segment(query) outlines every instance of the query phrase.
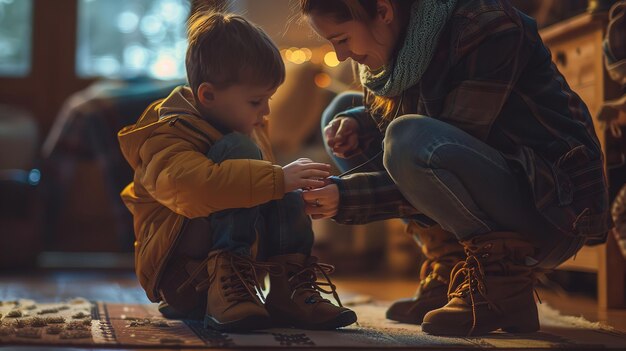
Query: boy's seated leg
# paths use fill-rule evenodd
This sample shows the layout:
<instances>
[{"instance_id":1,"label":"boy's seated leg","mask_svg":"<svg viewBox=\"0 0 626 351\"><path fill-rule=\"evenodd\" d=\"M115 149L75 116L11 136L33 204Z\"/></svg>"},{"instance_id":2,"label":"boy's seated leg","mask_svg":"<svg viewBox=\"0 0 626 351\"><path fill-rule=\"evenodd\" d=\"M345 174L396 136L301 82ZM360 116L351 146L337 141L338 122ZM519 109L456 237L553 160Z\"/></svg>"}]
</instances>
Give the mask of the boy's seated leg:
<instances>
[{"instance_id":1,"label":"boy's seated leg","mask_svg":"<svg viewBox=\"0 0 626 351\"><path fill-rule=\"evenodd\" d=\"M212 245L211 250L224 250L248 256L250 255L250 249L256 238L255 224L259 215L259 207L253 207L251 208L239 208L223 210L210 215L209 220L211 228L212 238ZM234 132L226 135L211 147L207 155L213 162L218 163L231 159L262 159L261 152L255 143L248 137L239 133Z\"/></svg>"},{"instance_id":2,"label":"boy's seated leg","mask_svg":"<svg viewBox=\"0 0 626 351\"><path fill-rule=\"evenodd\" d=\"M310 255L314 239L314 235L310 218L304 211L304 202L301 195L302 191L299 190L287 193L281 200L274 200L260 206L260 216L257 228L260 238L259 255L261 259L278 255L285 254L300 253L306 255Z\"/></svg>"},{"instance_id":3,"label":"boy's seated leg","mask_svg":"<svg viewBox=\"0 0 626 351\"><path fill-rule=\"evenodd\" d=\"M173 256L168 263L159 286L160 294L165 304L160 305L160 310L167 318L203 318L207 307L207 264L209 252L217 250L223 250L235 252L249 257L250 247L256 238L254 226L258 216L258 207L247 209L231 209L217 212L205 218L187 219ZM206 157L218 163L228 159L260 159L261 155L257 146L247 137L238 133L232 133L225 136L213 145Z\"/></svg>"},{"instance_id":4,"label":"boy's seated leg","mask_svg":"<svg viewBox=\"0 0 626 351\"><path fill-rule=\"evenodd\" d=\"M212 245L207 259L208 287L206 312L204 320L205 327L209 327L222 331L242 331L267 328L270 322L269 315L255 291L260 290L255 271L266 269L266 267L255 262L250 256L250 249L256 238L256 232L255 225L259 217L259 206L250 208L238 208L219 211L209 216L210 230L212 238ZM217 163L230 159L263 159L260 150L250 138L240 133L229 133L213 145L207 156L212 160Z\"/></svg>"},{"instance_id":5,"label":"boy's seated leg","mask_svg":"<svg viewBox=\"0 0 626 351\"><path fill-rule=\"evenodd\" d=\"M268 257L268 261L279 265L283 268L280 274L270 275L270 289L265 306L275 323L307 329L334 329L352 324L357 318L354 312L346 308L335 305L320 295L320 285L325 289L330 289L340 305L340 301L328 276L335 268L318 262L316 257L311 256L311 250L314 238L310 219L304 211L304 203L300 190L286 194L283 199L273 201L261 206L261 225L258 230L260 234L260 254L264 257ZM326 281L317 282L317 274L321 274Z\"/></svg>"}]
</instances>

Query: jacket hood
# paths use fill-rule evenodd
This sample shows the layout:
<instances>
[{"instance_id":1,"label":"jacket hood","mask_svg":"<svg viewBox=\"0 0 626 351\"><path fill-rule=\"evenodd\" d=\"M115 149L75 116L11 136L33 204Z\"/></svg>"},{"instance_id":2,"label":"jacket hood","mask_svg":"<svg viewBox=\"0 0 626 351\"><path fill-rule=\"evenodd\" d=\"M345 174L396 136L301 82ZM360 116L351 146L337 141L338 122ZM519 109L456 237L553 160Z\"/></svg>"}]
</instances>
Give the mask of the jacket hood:
<instances>
[{"instance_id":1,"label":"jacket hood","mask_svg":"<svg viewBox=\"0 0 626 351\"><path fill-rule=\"evenodd\" d=\"M183 118L193 124L207 135L213 140L221 139L221 133L207 122L203 120L200 113L195 106L193 95L190 89L184 86L179 86L172 91L169 96L164 99L152 103L144 112L135 124L125 127L118 132L118 138L122 153L133 169L137 168L140 162L139 151L141 147L146 141L153 134L155 130L179 118Z\"/></svg>"}]
</instances>

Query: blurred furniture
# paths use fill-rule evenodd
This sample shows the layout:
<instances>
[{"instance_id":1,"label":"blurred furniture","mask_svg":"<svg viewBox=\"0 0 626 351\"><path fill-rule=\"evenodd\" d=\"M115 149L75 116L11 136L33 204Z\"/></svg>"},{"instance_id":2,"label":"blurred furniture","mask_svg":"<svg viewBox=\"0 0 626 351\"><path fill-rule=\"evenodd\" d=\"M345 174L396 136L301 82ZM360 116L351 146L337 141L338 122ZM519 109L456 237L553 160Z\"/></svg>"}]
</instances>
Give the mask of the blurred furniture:
<instances>
[{"instance_id":1,"label":"blurred furniture","mask_svg":"<svg viewBox=\"0 0 626 351\"><path fill-rule=\"evenodd\" d=\"M34 267L38 255L42 247L42 233L43 215L41 199L41 190L39 186L40 170L32 169L35 165L35 153L38 145L37 130L37 125L29 112L11 106L1 105L0 111L0 268Z\"/></svg>"},{"instance_id":2,"label":"blurred furniture","mask_svg":"<svg viewBox=\"0 0 626 351\"><path fill-rule=\"evenodd\" d=\"M540 31L543 40L552 52L552 58L572 89L583 99L588 106L594 120L594 126L602 147L606 154L607 135L608 131L607 125L598 119L598 113L604 101L612 99L619 95L619 87L609 79L604 64L602 45L607 26L607 12L596 12L583 14L546 28ZM597 273L598 303L601 308L625 307L626 294L624 278L626 271L626 265L617 247L613 236L609 235L607 243L595 246L585 246L575 257L560 265L561 269L593 272Z\"/></svg>"},{"instance_id":3,"label":"blurred furniture","mask_svg":"<svg viewBox=\"0 0 626 351\"><path fill-rule=\"evenodd\" d=\"M38 145L38 134L37 125L34 118L31 113L16 107L5 105L0 105L0 169L28 169L32 167Z\"/></svg>"},{"instance_id":4,"label":"blurred furniture","mask_svg":"<svg viewBox=\"0 0 626 351\"><path fill-rule=\"evenodd\" d=\"M276 155L279 159L279 163L284 164L305 156L300 156L304 148L311 146L323 149L321 142L320 119L322 113L335 95L351 88L350 84L353 80L350 63L345 62L334 68L328 68L323 65L310 62L296 64L286 61L286 78L284 84L280 86L270 102L269 129L269 136ZM320 86L320 78L327 79L327 86Z\"/></svg>"},{"instance_id":5,"label":"blurred furniture","mask_svg":"<svg viewBox=\"0 0 626 351\"><path fill-rule=\"evenodd\" d=\"M286 75L285 82L280 86L270 102L269 129L269 136L275 152L285 158L290 158L295 156L312 134L319 134L320 118L322 112L334 95L332 92L319 88L315 83L315 76L323 72L323 67L309 62L298 64L286 62ZM287 159L288 163L293 159Z\"/></svg>"},{"instance_id":6,"label":"blurred furniture","mask_svg":"<svg viewBox=\"0 0 626 351\"><path fill-rule=\"evenodd\" d=\"M605 101L599 118L610 124L612 133L617 141L615 145L622 164L626 163L626 140L621 126L626 125L626 0L622 0L613 5L609 12L609 23L606 36L603 45L607 70L611 79L623 87L623 94L619 99ZM615 223L615 227L612 232L624 258L626 259L626 182L619 184L621 188L614 200L612 206L612 216Z\"/></svg>"},{"instance_id":7,"label":"blurred furniture","mask_svg":"<svg viewBox=\"0 0 626 351\"><path fill-rule=\"evenodd\" d=\"M543 28L547 26L579 14L583 12L591 6L597 6L589 3L590 1L586 0L569 0L565 1L553 0L511 0L512 5L535 19L539 28ZM590 0L594 3L598 1Z\"/></svg>"},{"instance_id":8,"label":"blurred furniture","mask_svg":"<svg viewBox=\"0 0 626 351\"><path fill-rule=\"evenodd\" d=\"M174 87L186 83L182 81L159 81L147 79L113 80L97 81L87 88L76 93L66 100L42 146L43 166L50 183L47 204L49 223L47 231L49 249L75 251L132 251L134 238L131 215L122 203L119 193L132 179L132 170L122 156L117 139L117 132L124 126L134 123L151 102L167 96Z\"/></svg>"}]
</instances>

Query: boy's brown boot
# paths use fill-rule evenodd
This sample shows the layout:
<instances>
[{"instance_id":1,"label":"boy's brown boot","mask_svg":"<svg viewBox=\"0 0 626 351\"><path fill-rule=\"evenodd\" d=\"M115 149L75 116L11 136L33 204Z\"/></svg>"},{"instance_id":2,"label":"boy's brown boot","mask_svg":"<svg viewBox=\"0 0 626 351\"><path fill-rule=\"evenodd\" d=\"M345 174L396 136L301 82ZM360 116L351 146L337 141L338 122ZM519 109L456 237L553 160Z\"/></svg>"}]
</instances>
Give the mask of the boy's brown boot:
<instances>
[{"instance_id":1,"label":"boy's brown boot","mask_svg":"<svg viewBox=\"0 0 626 351\"><path fill-rule=\"evenodd\" d=\"M234 254L228 251L218 250L210 253L208 257L207 269L209 274L206 314L204 320L205 327L209 327L220 331L245 331L268 328L270 324L270 318L260 298L261 291L256 276L256 270L268 270L270 266L254 262L251 258Z\"/></svg>"},{"instance_id":2,"label":"boy's brown boot","mask_svg":"<svg viewBox=\"0 0 626 351\"><path fill-rule=\"evenodd\" d=\"M164 317L178 319L202 319L206 310L207 292L207 288L206 281L208 277L206 268L207 260L197 260L184 255L179 255L173 257L167 265L159 284L158 292L162 300L158 308Z\"/></svg>"},{"instance_id":3,"label":"boy's brown boot","mask_svg":"<svg viewBox=\"0 0 626 351\"><path fill-rule=\"evenodd\" d=\"M356 314L351 310L341 306L335 287L327 276L335 270L333 266L317 262L317 258L300 254L289 254L271 257L268 262L280 264L284 269L281 275L270 275L270 291L266 300L266 307L276 325L285 325L303 329L335 329L355 323L357 319ZM335 305L320 295L320 291L333 294L339 305ZM324 275L326 282L317 282L317 273ZM323 286L329 287L331 290L324 290Z\"/></svg>"},{"instance_id":4,"label":"boy's brown boot","mask_svg":"<svg viewBox=\"0 0 626 351\"><path fill-rule=\"evenodd\" d=\"M407 232L415 236L426 259L423 263L420 272L420 284L414 297L400 300L393 303L386 313L388 319L404 323L421 324L425 314L430 311L444 306L448 302L447 294L451 270L457 263L465 258L463 247L452 233L444 230L438 225L428 228L421 228L411 220L407 228Z\"/></svg>"},{"instance_id":5,"label":"boy's brown boot","mask_svg":"<svg viewBox=\"0 0 626 351\"><path fill-rule=\"evenodd\" d=\"M519 234L508 232L493 232L488 234L477 236L470 240L461 242L464 245L468 258L454 267L452 272L448 303L444 307L427 313L422 324L422 331L433 335L468 336L481 335L499 329L509 332L533 332L539 329L538 313L533 294L534 279L532 269L525 264L526 258L534 254L534 247Z\"/></svg>"}]
</instances>

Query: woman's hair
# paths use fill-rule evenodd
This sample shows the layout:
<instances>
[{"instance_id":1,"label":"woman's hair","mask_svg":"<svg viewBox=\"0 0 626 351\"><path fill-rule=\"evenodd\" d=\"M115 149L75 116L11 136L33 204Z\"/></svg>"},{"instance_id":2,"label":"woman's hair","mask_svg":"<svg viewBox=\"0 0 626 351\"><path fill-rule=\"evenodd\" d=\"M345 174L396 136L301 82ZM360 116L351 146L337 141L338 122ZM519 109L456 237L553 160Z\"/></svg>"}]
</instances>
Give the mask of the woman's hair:
<instances>
[{"instance_id":1,"label":"woman's hair","mask_svg":"<svg viewBox=\"0 0 626 351\"><path fill-rule=\"evenodd\" d=\"M211 10L207 11L199 10L190 17L187 30L188 44L185 61L188 81L195 96L200 85L204 82L209 82L219 88L226 88L233 84L240 84L244 83L262 86L277 87L285 81L285 67L279 51L273 42L261 28L249 22L240 16L218 12Z\"/></svg>"},{"instance_id":2,"label":"woman's hair","mask_svg":"<svg viewBox=\"0 0 626 351\"><path fill-rule=\"evenodd\" d=\"M368 22L376 16L377 8L377 0L299 0L300 6L300 11L303 16L318 16L329 17L338 23L341 23L352 20L364 22ZM372 112L382 115L383 121L394 119L393 113L398 110L401 98L397 97L391 97L375 96L369 107ZM408 15L410 13L409 9L416 0L391 0L395 13ZM358 80L358 69L353 61L353 70Z\"/></svg>"},{"instance_id":3,"label":"woman's hair","mask_svg":"<svg viewBox=\"0 0 626 351\"><path fill-rule=\"evenodd\" d=\"M300 0L300 10L303 15L307 16L311 15L330 16L337 22L340 23L352 20L365 21L370 20L375 17L377 0L334 0L330 1L326 0Z\"/></svg>"}]
</instances>

